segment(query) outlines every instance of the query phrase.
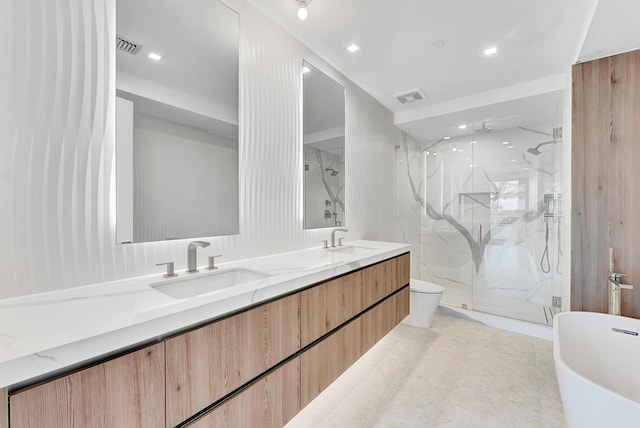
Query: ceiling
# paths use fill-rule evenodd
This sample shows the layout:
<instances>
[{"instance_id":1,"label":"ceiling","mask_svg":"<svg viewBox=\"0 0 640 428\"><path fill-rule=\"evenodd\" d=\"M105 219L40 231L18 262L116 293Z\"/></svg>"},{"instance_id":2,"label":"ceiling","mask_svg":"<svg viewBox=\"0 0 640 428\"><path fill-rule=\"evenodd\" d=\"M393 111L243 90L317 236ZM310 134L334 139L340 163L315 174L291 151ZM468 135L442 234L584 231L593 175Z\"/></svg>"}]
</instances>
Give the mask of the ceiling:
<instances>
[{"instance_id":1,"label":"ceiling","mask_svg":"<svg viewBox=\"0 0 640 428\"><path fill-rule=\"evenodd\" d=\"M563 89L569 68L576 60L598 0L488 0L480 1L458 0L313 0L309 7L309 18L304 22L297 20L295 0L246 0L282 26L373 96L395 114L396 124L418 136L427 137L425 126L433 123L432 118L473 109L473 113L465 121L493 120L516 115L523 117L528 113L524 107L514 114L508 101L539 95L544 99L535 99L534 108L557 112L558 91ZM399 103L393 94L421 88L427 95L427 100L404 104ZM513 90L531 81L554 83L547 86L539 85L539 92ZM363 48L353 55L344 48L355 41ZM497 46L498 53L488 57L483 54L484 48ZM512 89L509 96L494 96L506 89ZM485 115L482 111L483 104L489 106L490 112ZM543 108L539 103L545 100L553 103ZM445 41L442 47L437 46L439 40ZM478 94L475 101L468 97Z\"/></svg>"},{"instance_id":2,"label":"ceiling","mask_svg":"<svg viewBox=\"0 0 640 428\"><path fill-rule=\"evenodd\" d=\"M169 0L116 0L116 31L118 35L142 45L140 51L134 55L116 50L117 88L189 110L200 114L199 122L205 116L217 117L237 127L238 113L238 14L221 2L206 0L191 0L184 2ZM154 61L146 57L151 51L162 55L161 61ZM224 123L222 129L215 131L226 136L229 125ZM169 114L177 114L174 108ZM145 103L149 107L155 103Z\"/></svg>"}]
</instances>

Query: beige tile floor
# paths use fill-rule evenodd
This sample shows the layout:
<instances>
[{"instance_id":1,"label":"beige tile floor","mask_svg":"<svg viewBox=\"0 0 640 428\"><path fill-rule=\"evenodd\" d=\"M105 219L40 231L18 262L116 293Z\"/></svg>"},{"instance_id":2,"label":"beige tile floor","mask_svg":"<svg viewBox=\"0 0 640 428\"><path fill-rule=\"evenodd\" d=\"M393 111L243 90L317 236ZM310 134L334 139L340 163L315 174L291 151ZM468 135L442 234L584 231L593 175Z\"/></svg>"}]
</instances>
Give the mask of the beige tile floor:
<instances>
[{"instance_id":1,"label":"beige tile floor","mask_svg":"<svg viewBox=\"0 0 640 428\"><path fill-rule=\"evenodd\" d=\"M311 427L480 427L484 428L515 427L566 427L554 370L551 342L486 326L440 307L431 329L419 329L401 324L359 360L288 424L286 428Z\"/></svg>"}]
</instances>

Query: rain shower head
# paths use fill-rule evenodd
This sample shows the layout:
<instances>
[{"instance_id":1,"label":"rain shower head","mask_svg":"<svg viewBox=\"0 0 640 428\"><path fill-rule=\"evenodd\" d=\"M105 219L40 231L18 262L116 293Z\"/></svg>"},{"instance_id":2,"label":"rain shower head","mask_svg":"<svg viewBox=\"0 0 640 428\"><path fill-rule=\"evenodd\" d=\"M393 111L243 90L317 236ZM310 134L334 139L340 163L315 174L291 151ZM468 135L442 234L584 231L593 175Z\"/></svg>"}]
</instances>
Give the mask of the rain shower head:
<instances>
[{"instance_id":1,"label":"rain shower head","mask_svg":"<svg viewBox=\"0 0 640 428\"><path fill-rule=\"evenodd\" d=\"M543 142L539 144L534 148L531 148L527 149L527 152L533 155L537 156L541 154L542 152L538 149L544 145L553 144L555 144L559 142L563 142L560 140L553 140L549 141Z\"/></svg>"},{"instance_id":2,"label":"rain shower head","mask_svg":"<svg viewBox=\"0 0 640 428\"><path fill-rule=\"evenodd\" d=\"M339 171L336 170L332 168L326 168L325 171L330 172L331 176L335 176L339 174Z\"/></svg>"}]
</instances>

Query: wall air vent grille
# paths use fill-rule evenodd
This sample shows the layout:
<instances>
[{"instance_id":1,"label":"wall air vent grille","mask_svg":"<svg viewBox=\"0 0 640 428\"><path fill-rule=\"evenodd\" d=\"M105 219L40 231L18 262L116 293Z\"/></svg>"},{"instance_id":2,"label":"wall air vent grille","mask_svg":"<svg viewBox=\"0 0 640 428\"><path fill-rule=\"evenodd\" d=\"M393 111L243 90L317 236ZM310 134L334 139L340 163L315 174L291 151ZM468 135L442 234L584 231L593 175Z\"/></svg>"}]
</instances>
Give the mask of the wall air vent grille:
<instances>
[{"instance_id":1,"label":"wall air vent grille","mask_svg":"<svg viewBox=\"0 0 640 428\"><path fill-rule=\"evenodd\" d=\"M395 94L393 96L397 98L400 103L403 104L422 100L426 99L426 94L421 89L417 88L409 91Z\"/></svg>"},{"instance_id":2,"label":"wall air vent grille","mask_svg":"<svg viewBox=\"0 0 640 428\"><path fill-rule=\"evenodd\" d=\"M142 49L143 45L133 41L127 39L119 35L116 35L116 47L120 50L128 53L134 55L138 53Z\"/></svg>"}]
</instances>

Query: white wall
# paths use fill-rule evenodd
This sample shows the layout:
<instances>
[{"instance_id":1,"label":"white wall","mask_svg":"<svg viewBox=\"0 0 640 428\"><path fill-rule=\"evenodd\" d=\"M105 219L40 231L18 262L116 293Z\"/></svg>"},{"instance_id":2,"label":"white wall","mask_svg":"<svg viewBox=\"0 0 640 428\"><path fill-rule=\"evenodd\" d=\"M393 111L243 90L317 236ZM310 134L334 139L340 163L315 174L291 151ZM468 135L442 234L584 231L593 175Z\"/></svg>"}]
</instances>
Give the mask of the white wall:
<instances>
[{"instance_id":1,"label":"white wall","mask_svg":"<svg viewBox=\"0 0 640 428\"><path fill-rule=\"evenodd\" d=\"M77 286L161 271L154 263L174 260L178 269L185 268L187 240L116 246L114 141L115 137L115 0L10 0L0 5L0 28L6 36L0 50L0 227L0 298ZM210 254L224 254L223 261L314 246L330 235L327 229L303 231L301 119L302 59L306 59L346 87L346 213L347 239L362 238L393 240L394 135L398 135L390 112L291 36L241 0L229 0L225 2L240 13L240 154L240 235L210 238L212 246L199 253L201 262Z\"/></svg>"},{"instance_id":2,"label":"white wall","mask_svg":"<svg viewBox=\"0 0 640 428\"><path fill-rule=\"evenodd\" d=\"M133 152L134 194L134 242L143 242L203 236L233 235L238 233L238 141L213 134L205 130L187 126L145 114L135 114L135 120Z\"/></svg>"}]
</instances>

